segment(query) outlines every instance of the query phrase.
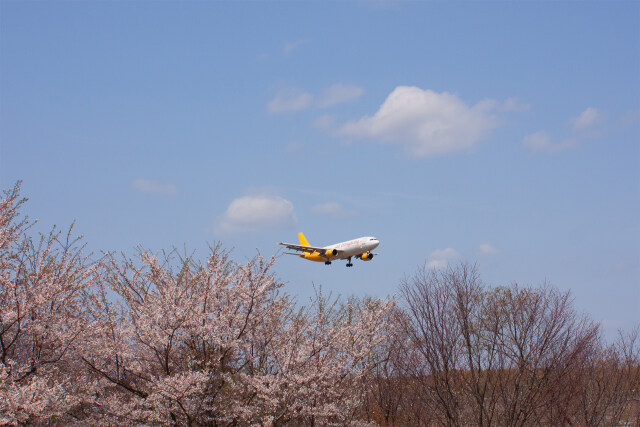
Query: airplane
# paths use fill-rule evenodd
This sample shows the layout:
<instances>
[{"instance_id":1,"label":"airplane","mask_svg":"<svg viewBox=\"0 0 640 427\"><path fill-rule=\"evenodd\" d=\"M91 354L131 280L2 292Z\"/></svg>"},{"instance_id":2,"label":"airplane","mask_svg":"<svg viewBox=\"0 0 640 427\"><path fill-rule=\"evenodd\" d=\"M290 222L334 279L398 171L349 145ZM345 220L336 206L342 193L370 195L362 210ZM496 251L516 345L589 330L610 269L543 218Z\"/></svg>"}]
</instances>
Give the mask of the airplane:
<instances>
[{"instance_id":1,"label":"airplane","mask_svg":"<svg viewBox=\"0 0 640 427\"><path fill-rule=\"evenodd\" d=\"M302 253L285 252L286 254L295 255L310 261L323 262L329 266L333 260L340 259L348 259L346 267L353 267L351 260L353 256L367 262L372 259L375 254L370 251L374 249L379 245L379 241L374 237L367 236L323 247L315 247L310 245L301 231L298 235L300 245L280 242L277 244L286 246L289 249L302 252Z\"/></svg>"}]
</instances>

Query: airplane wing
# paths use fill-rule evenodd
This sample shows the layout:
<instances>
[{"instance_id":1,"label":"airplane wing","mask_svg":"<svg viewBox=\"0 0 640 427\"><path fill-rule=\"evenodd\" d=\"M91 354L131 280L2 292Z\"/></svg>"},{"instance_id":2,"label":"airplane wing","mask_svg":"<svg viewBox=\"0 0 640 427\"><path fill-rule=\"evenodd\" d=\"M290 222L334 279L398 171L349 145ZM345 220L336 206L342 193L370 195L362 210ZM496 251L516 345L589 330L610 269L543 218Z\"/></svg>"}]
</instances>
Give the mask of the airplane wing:
<instances>
[{"instance_id":1,"label":"airplane wing","mask_svg":"<svg viewBox=\"0 0 640 427\"><path fill-rule=\"evenodd\" d=\"M314 247L308 246L306 246L295 244L278 242L280 243L277 244L285 246L289 249L290 249L303 252L312 253L318 251L318 252L325 251L321 248Z\"/></svg>"},{"instance_id":2,"label":"airplane wing","mask_svg":"<svg viewBox=\"0 0 640 427\"><path fill-rule=\"evenodd\" d=\"M280 243L277 244L285 246L289 249L308 253L312 253L317 252L321 254L324 254L327 250L326 248L314 247L310 246L306 246L295 244L278 242ZM339 253L343 251L337 250L336 250L338 255Z\"/></svg>"}]
</instances>

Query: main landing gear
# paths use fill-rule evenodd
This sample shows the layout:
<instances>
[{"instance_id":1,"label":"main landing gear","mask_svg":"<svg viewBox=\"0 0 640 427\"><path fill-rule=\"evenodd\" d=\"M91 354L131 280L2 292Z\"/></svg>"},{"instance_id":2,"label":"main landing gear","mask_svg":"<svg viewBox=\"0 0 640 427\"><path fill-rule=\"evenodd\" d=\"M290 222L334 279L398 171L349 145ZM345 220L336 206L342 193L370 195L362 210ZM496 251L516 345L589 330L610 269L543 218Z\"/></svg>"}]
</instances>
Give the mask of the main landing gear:
<instances>
[{"instance_id":1,"label":"main landing gear","mask_svg":"<svg viewBox=\"0 0 640 427\"><path fill-rule=\"evenodd\" d=\"M331 261L325 261L325 265L330 265L331 263Z\"/></svg>"},{"instance_id":2,"label":"main landing gear","mask_svg":"<svg viewBox=\"0 0 640 427\"><path fill-rule=\"evenodd\" d=\"M351 261L351 257L348 258L348 264L347 262L346 267L352 267L353 265Z\"/></svg>"}]
</instances>

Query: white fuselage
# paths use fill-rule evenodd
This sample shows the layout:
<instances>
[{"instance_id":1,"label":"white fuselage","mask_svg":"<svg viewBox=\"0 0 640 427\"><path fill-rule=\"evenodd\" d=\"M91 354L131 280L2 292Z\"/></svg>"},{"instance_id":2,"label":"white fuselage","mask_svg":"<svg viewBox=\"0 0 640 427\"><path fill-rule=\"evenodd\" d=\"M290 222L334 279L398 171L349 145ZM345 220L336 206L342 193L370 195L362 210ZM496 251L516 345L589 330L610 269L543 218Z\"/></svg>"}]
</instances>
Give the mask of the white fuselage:
<instances>
[{"instance_id":1,"label":"white fuselage","mask_svg":"<svg viewBox=\"0 0 640 427\"><path fill-rule=\"evenodd\" d=\"M333 259L346 259L350 257L372 251L374 249L379 245L379 241L375 238L370 236L367 236L327 246L322 248L327 250L332 249L337 249L340 254Z\"/></svg>"}]
</instances>

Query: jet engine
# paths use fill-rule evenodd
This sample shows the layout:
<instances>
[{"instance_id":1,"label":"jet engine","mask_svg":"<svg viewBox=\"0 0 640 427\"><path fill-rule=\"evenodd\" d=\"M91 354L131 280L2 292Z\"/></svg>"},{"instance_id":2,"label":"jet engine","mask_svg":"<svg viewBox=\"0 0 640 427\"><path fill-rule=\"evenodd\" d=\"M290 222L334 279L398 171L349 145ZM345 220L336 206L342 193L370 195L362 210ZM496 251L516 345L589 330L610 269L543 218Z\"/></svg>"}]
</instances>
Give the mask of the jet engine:
<instances>
[{"instance_id":1,"label":"jet engine","mask_svg":"<svg viewBox=\"0 0 640 427\"><path fill-rule=\"evenodd\" d=\"M362 254L360 257L360 259L364 261L368 261L372 259L374 255L374 254L373 254L369 252Z\"/></svg>"},{"instance_id":2,"label":"jet engine","mask_svg":"<svg viewBox=\"0 0 640 427\"><path fill-rule=\"evenodd\" d=\"M325 251L325 256L329 257L333 257L337 255L338 253L337 249L329 249Z\"/></svg>"}]
</instances>

